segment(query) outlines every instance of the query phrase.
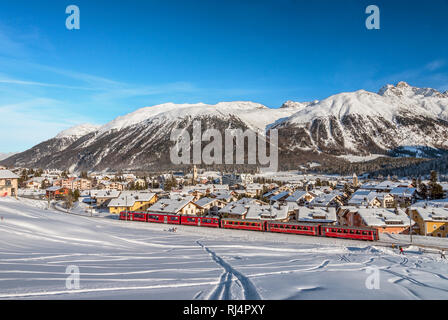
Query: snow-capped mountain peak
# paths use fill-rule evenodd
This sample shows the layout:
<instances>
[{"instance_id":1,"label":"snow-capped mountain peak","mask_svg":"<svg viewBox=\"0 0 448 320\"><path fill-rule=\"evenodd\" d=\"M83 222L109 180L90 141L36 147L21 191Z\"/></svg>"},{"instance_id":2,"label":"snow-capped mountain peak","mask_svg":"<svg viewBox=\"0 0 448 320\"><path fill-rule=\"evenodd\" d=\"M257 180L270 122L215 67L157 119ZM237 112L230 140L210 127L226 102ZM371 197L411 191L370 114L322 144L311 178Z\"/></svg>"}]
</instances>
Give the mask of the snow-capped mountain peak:
<instances>
[{"instance_id":1,"label":"snow-capped mountain peak","mask_svg":"<svg viewBox=\"0 0 448 320\"><path fill-rule=\"evenodd\" d=\"M319 102L320 101L316 100L312 102L298 102L290 100L288 100L279 108L282 109L301 109L310 105L315 104Z\"/></svg>"},{"instance_id":2,"label":"snow-capped mountain peak","mask_svg":"<svg viewBox=\"0 0 448 320\"><path fill-rule=\"evenodd\" d=\"M97 130L101 126L97 125L88 123L84 123L84 124L77 125L61 132L55 137L56 139L67 138L79 138L85 135Z\"/></svg>"},{"instance_id":3,"label":"snow-capped mountain peak","mask_svg":"<svg viewBox=\"0 0 448 320\"><path fill-rule=\"evenodd\" d=\"M397 85L393 85L389 84L383 87L379 90L378 94L387 97L404 97L413 98L419 96L423 97L446 98L448 97L448 95L440 92L435 89L431 88L422 88L414 87L403 81L397 83Z\"/></svg>"}]
</instances>

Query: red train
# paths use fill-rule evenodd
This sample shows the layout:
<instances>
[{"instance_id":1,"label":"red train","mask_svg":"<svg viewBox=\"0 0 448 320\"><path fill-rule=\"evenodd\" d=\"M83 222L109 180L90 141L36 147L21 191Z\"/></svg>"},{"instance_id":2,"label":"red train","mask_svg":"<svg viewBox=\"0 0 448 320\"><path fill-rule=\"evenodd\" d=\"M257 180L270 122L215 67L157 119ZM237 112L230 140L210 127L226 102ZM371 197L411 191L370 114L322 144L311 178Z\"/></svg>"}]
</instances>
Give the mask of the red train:
<instances>
[{"instance_id":1,"label":"red train","mask_svg":"<svg viewBox=\"0 0 448 320\"><path fill-rule=\"evenodd\" d=\"M169 224L186 225L202 227L207 227L229 229L233 229L268 232L294 234L326 237L350 239L375 241L379 239L379 235L377 230L373 228L353 227L334 225L328 225L316 223L283 222L260 220L247 220L223 218L211 217L185 216L144 212L121 212L119 219L122 220Z\"/></svg>"}]
</instances>

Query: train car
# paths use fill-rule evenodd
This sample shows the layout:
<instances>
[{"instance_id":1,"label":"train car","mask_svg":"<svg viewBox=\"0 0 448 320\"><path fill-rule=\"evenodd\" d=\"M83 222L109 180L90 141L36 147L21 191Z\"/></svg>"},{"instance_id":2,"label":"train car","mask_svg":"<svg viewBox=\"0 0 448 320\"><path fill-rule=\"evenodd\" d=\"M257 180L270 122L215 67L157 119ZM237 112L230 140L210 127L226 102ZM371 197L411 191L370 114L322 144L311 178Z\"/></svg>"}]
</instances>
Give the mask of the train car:
<instances>
[{"instance_id":1,"label":"train car","mask_svg":"<svg viewBox=\"0 0 448 320\"><path fill-rule=\"evenodd\" d=\"M321 225L321 229L320 233L322 236L329 237L350 239L363 240L375 241L379 239L378 231L374 228L368 228L348 226L328 225Z\"/></svg>"},{"instance_id":2,"label":"train car","mask_svg":"<svg viewBox=\"0 0 448 320\"><path fill-rule=\"evenodd\" d=\"M305 223L289 222L284 222L268 221L266 224L266 231L270 232L283 233L295 234L315 236L320 236L320 224Z\"/></svg>"},{"instance_id":3,"label":"train car","mask_svg":"<svg viewBox=\"0 0 448 320\"><path fill-rule=\"evenodd\" d=\"M147 215L147 222L152 223L176 224L179 225L181 220L179 215L163 214L148 212Z\"/></svg>"},{"instance_id":4,"label":"train car","mask_svg":"<svg viewBox=\"0 0 448 320\"><path fill-rule=\"evenodd\" d=\"M235 219L223 218L225 219L221 219L221 228L232 229L248 230L257 231L265 231L265 221L255 220L247 220Z\"/></svg>"},{"instance_id":5,"label":"train car","mask_svg":"<svg viewBox=\"0 0 448 320\"><path fill-rule=\"evenodd\" d=\"M129 212L120 212L119 220L130 220L130 217Z\"/></svg>"},{"instance_id":6,"label":"train car","mask_svg":"<svg viewBox=\"0 0 448 320\"><path fill-rule=\"evenodd\" d=\"M219 218L213 217L208 217L188 216L181 216L181 224L184 225L198 226L211 227L219 228L220 227Z\"/></svg>"},{"instance_id":7,"label":"train car","mask_svg":"<svg viewBox=\"0 0 448 320\"><path fill-rule=\"evenodd\" d=\"M135 221L146 222L147 220L146 213L144 212L121 212L119 218L120 220Z\"/></svg>"}]
</instances>

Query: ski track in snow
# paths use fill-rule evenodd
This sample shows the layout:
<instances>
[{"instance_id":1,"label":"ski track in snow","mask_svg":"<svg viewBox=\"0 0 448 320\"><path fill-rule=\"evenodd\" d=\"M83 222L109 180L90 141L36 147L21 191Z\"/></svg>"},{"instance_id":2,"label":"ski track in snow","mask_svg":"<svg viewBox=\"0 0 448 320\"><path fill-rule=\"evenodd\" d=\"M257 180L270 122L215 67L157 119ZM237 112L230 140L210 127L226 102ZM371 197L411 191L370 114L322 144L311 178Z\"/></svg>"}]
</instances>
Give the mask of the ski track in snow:
<instances>
[{"instance_id":1,"label":"ski track in snow","mask_svg":"<svg viewBox=\"0 0 448 320\"><path fill-rule=\"evenodd\" d=\"M179 226L177 233L167 232L167 226L120 221L67 214L51 210L45 210L29 201L25 203L19 200L0 198L0 215L4 218L0 223L0 299L220 299L224 300L299 299L448 299L448 263L437 254L425 253L409 248L404 256L389 248L380 247L367 242L336 241L320 238L249 232L227 232L219 230ZM80 268L80 289L66 289L66 268L72 264ZM365 271L370 267L378 268L380 276L380 290L368 290L365 284L369 274Z\"/></svg>"}]
</instances>

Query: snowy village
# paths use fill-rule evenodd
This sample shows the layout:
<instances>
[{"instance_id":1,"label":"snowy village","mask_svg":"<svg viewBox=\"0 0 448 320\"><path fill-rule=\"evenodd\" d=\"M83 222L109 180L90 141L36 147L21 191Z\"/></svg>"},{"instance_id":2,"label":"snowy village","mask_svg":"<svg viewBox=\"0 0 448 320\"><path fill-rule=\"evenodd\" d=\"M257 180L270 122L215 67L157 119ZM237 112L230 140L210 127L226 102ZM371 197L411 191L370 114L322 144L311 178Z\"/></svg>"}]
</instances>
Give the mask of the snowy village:
<instances>
[{"instance_id":1,"label":"snowy village","mask_svg":"<svg viewBox=\"0 0 448 320\"><path fill-rule=\"evenodd\" d=\"M395 177L376 180L360 178L354 173L352 177L305 174L297 172L283 172L263 174L224 173L201 170L194 166L190 172L173 172L152 176L137 176L133 173L89 174L85 172L79 176L58 170L16 168L11 170L2 167L0 173L1 197L29 199L40 201L50 208L69 213L147 222L147 218L137 218L138 214L157 214L206 218L233 218L243 221L265 220L281 222L297 222L353 227L364 227L374 229L380 234L395 235L404 240L414 235L429 237L448 238L448 182L439 182L436 170L425 179L399 180ZM162 215L159 222L167 223Z\"/></svg>"}]
</instances>

